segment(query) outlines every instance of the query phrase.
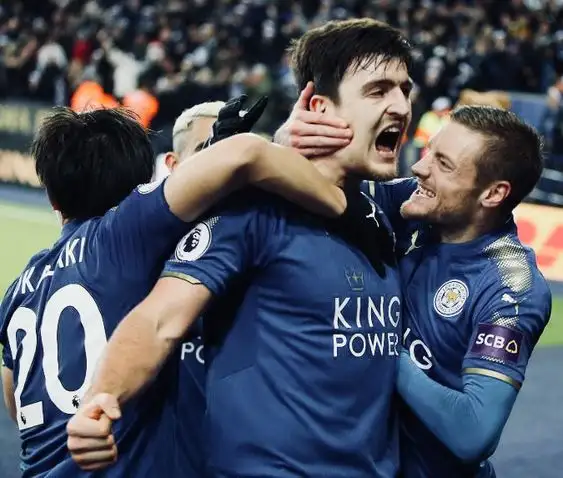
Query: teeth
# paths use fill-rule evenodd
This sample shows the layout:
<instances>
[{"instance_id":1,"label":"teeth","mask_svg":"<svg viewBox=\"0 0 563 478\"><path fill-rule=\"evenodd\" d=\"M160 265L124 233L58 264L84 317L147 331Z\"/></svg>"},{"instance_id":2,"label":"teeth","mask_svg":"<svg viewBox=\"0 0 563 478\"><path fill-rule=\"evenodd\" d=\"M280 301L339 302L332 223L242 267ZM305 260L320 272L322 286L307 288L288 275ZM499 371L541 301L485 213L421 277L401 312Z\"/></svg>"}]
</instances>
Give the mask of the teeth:
<instances>
[{"instance_id":1,"label":"teeth","mask_svg":"<svg viewBox=\"0 0 563 478\"><path fill-rule=\"evenodd\" d=\"M400 128L399 128L395 126L390 126L392 127L387 128L384 130L385 132L394 133L400 133Z\"/></svg>"},{"instance_id":2,"label":"teeth","mask_svg":"<svg viewBox=\"0 0 563 478\"><path fill-rule=\"evenodd\" d=\"M435 193L419 185L416 192L418 194L417 195L429 198L433 198L435 197Z\"/></svg>"}]
</instances>

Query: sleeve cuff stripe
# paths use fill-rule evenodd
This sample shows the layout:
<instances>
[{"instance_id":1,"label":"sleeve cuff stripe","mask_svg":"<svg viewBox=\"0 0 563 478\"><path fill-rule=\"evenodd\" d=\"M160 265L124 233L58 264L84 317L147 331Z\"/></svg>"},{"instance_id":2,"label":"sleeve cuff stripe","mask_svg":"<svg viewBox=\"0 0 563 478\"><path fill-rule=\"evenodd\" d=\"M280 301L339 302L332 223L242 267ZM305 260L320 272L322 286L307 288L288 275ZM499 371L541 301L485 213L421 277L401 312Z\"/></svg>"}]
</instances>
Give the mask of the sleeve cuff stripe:
<instances>
[{"instance_id":1,"label":"sleeve cuff stripe","mask_svg":"<svg viewBox=\"0 0 563 478\"><path fill-rule=\"evenodd\" d=\"M473 367L469 368L465 368L462 372L464 374L474 374L486 376L500 380L509 384L514 387L517 391L520 390L522 384L521 383L506 375L492 370L482 368Z\"/></svg>"},{"instance_id":2,"label":"sleeve cuff stripe","mask_svg":"<svg viewBox=\"0 0 563 478\"><path fill-rule=\"evenodd\" d=\"M165 271L161 275L162 278L167 277L171 277L180 279L185 281L191 284L197 285L198 284L202 284L202 282L198 279L190 275L182 273Z\"/></svg>"}]
</instances>

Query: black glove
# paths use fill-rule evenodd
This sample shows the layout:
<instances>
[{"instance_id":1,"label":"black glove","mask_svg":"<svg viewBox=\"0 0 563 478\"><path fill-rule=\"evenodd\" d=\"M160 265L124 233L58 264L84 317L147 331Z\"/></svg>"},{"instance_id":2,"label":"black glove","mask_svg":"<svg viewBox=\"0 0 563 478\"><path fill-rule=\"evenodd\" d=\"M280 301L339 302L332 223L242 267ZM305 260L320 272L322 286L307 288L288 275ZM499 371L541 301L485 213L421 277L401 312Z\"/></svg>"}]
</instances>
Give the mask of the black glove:
<instances>
[{"instance_id":1,"label":"black glove","mask_svg":"<svg viewBox=\"0 0 563 478\"><path fill-rule=\"evenodd\" d=\"M212 134L206 141L202 149L212 145L219 141L240 133L249 132L258 120L266 107L268 100L266 96L260 97L247 111L243 110L243 105L247 99L247 95L242 95L228 101L220 110L217 119L212 128Z\"/></svg>"}]
</instances>

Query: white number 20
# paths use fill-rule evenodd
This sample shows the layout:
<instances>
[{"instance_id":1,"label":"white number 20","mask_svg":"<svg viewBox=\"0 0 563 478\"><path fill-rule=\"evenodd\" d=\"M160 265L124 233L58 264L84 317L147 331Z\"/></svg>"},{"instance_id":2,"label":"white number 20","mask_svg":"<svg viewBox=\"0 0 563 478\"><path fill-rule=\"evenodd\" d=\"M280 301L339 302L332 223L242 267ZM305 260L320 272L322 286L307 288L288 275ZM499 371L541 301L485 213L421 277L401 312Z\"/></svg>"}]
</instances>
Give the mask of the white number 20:
<instances>
[{"instance_id":1,"label":"white number 20","mask_svg":"<svg viewBox=\"0 0 563 478\"><path fill-rule=\"evenodd\" d=\"M71 284L63 287L53 294L45 305L40 331L43 353L42 366L45 378L45 386L49 398L58 409L67 414L74 414L78 401L88 388L98 360L107 341L103 319L95 301L85 288L77 284ZM38 344L37 327L37 314L29 308L21 307L16 310L10 321L7 331L12 357L17 357L17 333L20 329L26 333L22 341L17 386L14 392L19 430L24 430L44 423L43 408L43 401L25 405L20 401L31 368L34 362ZM60 380L58 331L61 314L68 307L74 308L77 312L84 331L84 344L86 359L86 370L82 385L76 390L67 390Z\"/></svg>"}]
</instances>

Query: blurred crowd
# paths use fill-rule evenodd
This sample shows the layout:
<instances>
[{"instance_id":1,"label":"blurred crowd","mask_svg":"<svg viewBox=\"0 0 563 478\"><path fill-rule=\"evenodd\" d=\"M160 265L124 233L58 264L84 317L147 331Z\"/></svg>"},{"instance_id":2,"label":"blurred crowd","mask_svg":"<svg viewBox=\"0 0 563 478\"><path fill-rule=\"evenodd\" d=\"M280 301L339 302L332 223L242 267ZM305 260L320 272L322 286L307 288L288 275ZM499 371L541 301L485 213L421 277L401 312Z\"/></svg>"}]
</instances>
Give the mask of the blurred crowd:
<instances>
[{"instance_id":1,"label":"blurred crowd","mask_svg":"<svg viewBox=\"0 0 563 478\"><path fill-rule=\"evenodd\" d=\"M413 137L420 117L434 106L456 103L463 89L480 91L503 90L546 94L550 90L550 114L545 123L551 135L562 129L561 101L563 65L563 0L181 0L22 0L2 2L0 9L0 96L34 99L56 104L70 104L78 87L85 84L99 88L108 104L141 101L148 103L145 122L155 129L167 129L182 109L204 101L221 100L246 92L252 99L267 93L271 100L259 127L270 132L284 119L297 94L285 51L290 41L310 28L332 19L367 16L388 22L404 30L415 46L415 64L413 78L417 86L414 106Z\"/></svg>"}]
</instances>

